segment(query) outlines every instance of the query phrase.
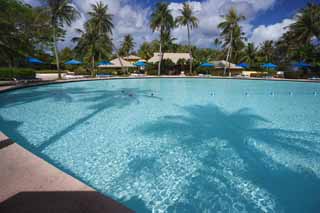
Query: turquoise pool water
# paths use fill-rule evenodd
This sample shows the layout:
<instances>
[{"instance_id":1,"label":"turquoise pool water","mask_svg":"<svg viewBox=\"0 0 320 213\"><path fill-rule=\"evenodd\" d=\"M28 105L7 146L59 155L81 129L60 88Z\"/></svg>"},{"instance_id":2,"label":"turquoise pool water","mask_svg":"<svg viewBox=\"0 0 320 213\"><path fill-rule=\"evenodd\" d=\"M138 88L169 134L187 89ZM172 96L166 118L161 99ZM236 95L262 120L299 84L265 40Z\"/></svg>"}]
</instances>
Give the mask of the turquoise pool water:
<instances>
[{"instance_id":1,"label":"turquoise pool water","mask_svg":"<svg viewBox=\"0 0 320 213\"><path fill-rule=\"evenodd\" d=\"M29 88L0 94L0 130L29 150L108 196L139 212L286 212L290 213L319 212L320 208L320 84L306 83L260 81L193 79L136 79L71 83Z\"/></svg>"}]
</instances>

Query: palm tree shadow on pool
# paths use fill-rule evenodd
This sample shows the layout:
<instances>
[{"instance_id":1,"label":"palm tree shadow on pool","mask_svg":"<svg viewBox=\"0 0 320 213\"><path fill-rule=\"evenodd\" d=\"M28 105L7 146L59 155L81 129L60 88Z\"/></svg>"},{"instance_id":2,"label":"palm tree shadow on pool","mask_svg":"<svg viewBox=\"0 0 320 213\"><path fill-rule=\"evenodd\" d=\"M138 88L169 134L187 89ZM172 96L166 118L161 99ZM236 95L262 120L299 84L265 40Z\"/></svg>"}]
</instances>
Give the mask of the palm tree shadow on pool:
<instances>
[{"instance_id":1,"label":"palm tree shadow on pool","mask_svg":"<svg viewBox=\"0 0 320 213\"><path fill-rule=\"evenodd\" d=\"M86 94L90 92L83 88L79 87L61 88L57 87L53 87L43 91L41 87L30 87L32 88L28 88L21 90L13 91L18 93L8 92L6 92L2 94L0 94L0 98L4 100L6 100L0 103L0 108L5 107L13 107L38 101L46 99L50 99L54 100L58 102L71 103L73 100L72 95L77 95Z\"/></svg>"},{"instance_id":2,"label":"palm tree shadow on pool","mask_svg":"<svg viewBox=\"0 0 320 213\"><path fill-rule=\"evenodd\" d=\"M0 127L2 131L12 138L38 153L41 152L49 146L57 141L69 132L81 125L85 124L89 124L90 119L105 110L113 108L122 108L131 104L139 104L141 99L144 98L159 101L163 100L160 97L154 96L152 91L148 90L143 90L136 88L129 88L113 90L93 89L87 89L79 87L64 88L58 88L55 87L44 90L40 88L28 88L27 90L21 91L17 94L13 93L7 93L1 94L1 98L5 98L5 101L0 103L0 108L8 108L43 100L46 99L51 99L56 102L61 102L61 104L67 104L73 102L80 103L78 104L87 103L87 110L83 112L83 116L79 118L75 121L49 137L46 141L41 142L39 146L34 146L26 140L22 140L23 137L17 129L17 125L12 125L15 121L2 119ZM74 100L74 96L76 96L77 100ZM20 126L23 123L19 122Z\"/></svg>"},{"instance_id":3,"label":"palm tree shadow on pool","mask_svg":"<svg viewBox=\"0 0 320 213\"><path fill-rule=\"evenodd\" d=\"M73 122L65 126L60 130L49 136L47 140L41 142L40 145L34 145L21 133L19 129L25 122L17 121L11 118L9 119L0 114L0 131L2 131L9 137L26 148L64 171L85 182L82 178L75 174L71 170L64 168L64 165L56 162L44 153L43 151L47 148L60 140L60 139L71 131L82 125L90 125L90 119L102 112L114 108L122 108L132 104L138 104L142 101L161 101L162 99L154 95L150 95L154 92L147 90L142 90L137 88L110 90L88 90L81 88L75 88L67 89L63 91L59 89L59 94L64 93L63 98L57 100L68 104L69 101L79 103L79 104L86 103L87 109L82 115ZM34 89L32 90L24 91L22 96L19 95L19 99L16 103L17 97L12 97L17 94L6 94L7 100L5 103L0 104L0 107L14 107L21 104L25 104L46 99L52 99L56 100L57 97L51 96L49 95L57 92L56 89L51 89L44 91ZM75 100L71 97L75 95L80 95L79 99Z\"/></svg>"},{"instance_id":4,"label":"palm tree shadow on pool","mask_svg":"<svg viewBox=\"0 0 320 213\"><path fill-rule=\"evenodd\" d=\"M108 90L99 91L95 91L93 96L81 98L79 101L81 103L85 102L90 104L89 105L86 112L83 113L86 115L78 119L74 122L60 131L53 135L47 140L43 142L40 146L37 147L37 150L41 152L42 151L52 144L58 141L62 137L80 125L89 124L90 119L102 112L109 109L114 108L122 108L129 105L134 104L139 104L141 98L149 98L151 99L162 100L148 94L152 93L148 90L142 90L135 88L130 89Z\"/></svg>"},{"instance_id":5,"label":"palm tree shadow on pool","mask_svg":"<svg viewBox=\"0 0 320 213\"><path fill-rule=\"evenodd\" d=\"M144 134L149 134L155 137L172 136L178 145L197 156L202 165L196 178L190 178L190 182L184 191L188 202L178 203L170 208L170 211L187 212L206 210L212 211L215 204L211 203L202 196L195 198L195 194L202 192L212 192L219 195L219 189L213 186L212 179L217 179L223 186L229 186L227 194L237 193L248 206L249 211L265 211L269 212L272 208L281 209L285 212L315 212L320 209L320 183L318 165L320 161L319 155L320 147L318 141L320 141L320 135L313 133L267 128L260 127L268 122L266 119L254 114L247 109L243 109L233 113L228 113L213 105L185 107L181 109L187 112L184 116L166 116L154 122L145 124L136 130ZM260 201L250 196L250 184L257 190L263 190L265 197L259 197ZM221 156L221 146L231 150L231 155L237 155L230 162L226 163L228 156ZM245 180L246 184L241 188L241 181L230 184L230 179L238 180ZM274 198L275 202L267 200L267 196ZM208 152L204 157L198 154L202 152ZM244 170L239 170L238 165L243 165ZM215 210L222 210L221 206Z\"/></svg>"}]
</instances>

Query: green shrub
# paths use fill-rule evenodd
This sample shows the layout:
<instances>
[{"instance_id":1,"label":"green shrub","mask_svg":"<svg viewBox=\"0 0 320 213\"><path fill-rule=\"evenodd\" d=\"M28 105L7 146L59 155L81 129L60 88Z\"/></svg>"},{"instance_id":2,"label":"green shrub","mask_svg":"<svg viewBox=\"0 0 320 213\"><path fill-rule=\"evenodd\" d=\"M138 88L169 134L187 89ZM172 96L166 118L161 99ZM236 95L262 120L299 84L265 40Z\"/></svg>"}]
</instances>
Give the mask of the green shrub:
<instances>
[{"instance_id":1,"label":"green shrub","mask_svg":"<svg viewBox=\"0 0 320 213\"><path fill-rule=\"evenodd\" d=\"M299 79L303 77L303 72L299 72L301 71L297 72L286 72L284 73L284 77L288 79Z\"/></svg>"},{"instance_id":2,"label":"green shrub","mask_svg":"<svg viewBox=\"0 0 320 213\"><path fill-rule=\"evenodd\" d=\"M225 74L224 74L224 70L215 69L212 73L212 76L224 76ZM228 71L226 74L226 75L228 75Z\"/></svg>"},{"instance_id":3,"label":"green shrub","mask_svg":"<svg viewBox=\"0 0 320 213\"><path fill-rule=\"evenodd\" d=\"M156 75L154 76L158 75L158 70L156 69L147 69L146 71L148 75Z\"/></svg>"},{"instance_id":4,"label":"green shrub","mask_svg":"<svg viewBox=\"0 0 320 213\"><path fill-rule=\"evenodd\" d=\"M212 74L214 72L214 68L213 67L209 68L211 67L200 67L200 66L196 68L197 75L198 74Z\"/></svg>"},{"instance_id":5,"label":"green shrub","mask_svg":"<svg viewBox=\"0 0 320 213\"><path fill-rule=\"evenodd\" d=\"M0 68L0 80L12 80L13 78L20 79L34 79L36 78L36 74L35 70L28 68Z\"/></svg>"},{"instance_id":6,"label":"green shrub","mask_svg":"<svg viewBox=\"0 0 320 213\"><path fill-rule=\"evenodd\" d=\"M56 70L36 70L34 71L38 74L49 74L58 73L58 71ZM66 70L61 70L62 73L66 73L68 71Z\"/></svg>"},{"instance_id":7,"label":"green shrub","mask_svg":"<svg viewBox=\"0 0 320 213\"><path fill-rule=\"evenodd\" d=\"M263 78L267 76L268 74L265 72L259 72L257 73L252 73L251 72L250 77L259 78Z\"/></svg>"},{"instance_id":8,"label":"green shrub","mask_svg":"<svg viewBox=\"0 0 320 213\"><path fill-rule=\"evenodd\" d=\"M97 70L97 74L101 74L114 75L119 75L117 74L121 72L121 69L109 68L102 68Z\"/></svg>"},{"instance_id":9,"label":"green shrub","mask_svg":"<svg viewBox=\"0 0 320 213\"><path fill-rule=\"evenodd\" d=\"M81 66L77 67L76 68L72 70L75 74L76 75L91 75L91 70L87 68L85 68Z\"/></svg>"}]
</instances>

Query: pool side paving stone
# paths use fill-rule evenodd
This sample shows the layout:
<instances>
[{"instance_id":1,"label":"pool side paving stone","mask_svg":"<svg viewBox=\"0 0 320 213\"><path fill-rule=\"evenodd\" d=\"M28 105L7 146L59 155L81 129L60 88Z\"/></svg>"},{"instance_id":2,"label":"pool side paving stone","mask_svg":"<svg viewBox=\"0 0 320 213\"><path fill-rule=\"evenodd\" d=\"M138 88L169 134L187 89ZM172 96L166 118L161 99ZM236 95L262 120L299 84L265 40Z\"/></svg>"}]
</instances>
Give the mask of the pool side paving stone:
<instances>
[{"instance_id":1,"label":"pool side paving stone","mask_svg":"<svg viewBox=\"0 0 320 213\"><path fill-rule=\"evenodd\" d=\"M122 213L133 212L133 211L111 199L95 191L95 190L65 173L38 157L23 148L19 145L13 142L2 133L0 131L0 212L3 213L68 213L106 213L111 212Z\"/></svg>"}]
</instances>

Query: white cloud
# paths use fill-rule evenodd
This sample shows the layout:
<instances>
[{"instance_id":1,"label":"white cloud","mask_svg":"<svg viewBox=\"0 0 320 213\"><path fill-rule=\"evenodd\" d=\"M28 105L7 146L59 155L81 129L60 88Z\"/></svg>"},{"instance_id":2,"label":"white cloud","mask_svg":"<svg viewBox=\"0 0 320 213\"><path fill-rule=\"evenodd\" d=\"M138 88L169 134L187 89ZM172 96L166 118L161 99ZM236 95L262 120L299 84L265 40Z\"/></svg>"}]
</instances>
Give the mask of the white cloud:
<instances>
[{"instance_id":1,"label":"white cloud","mask_svg":"<svg viewBox=\"0 0 320 213\"><path fill-rule=\"evenodd\" d=\"M255 17L257 13L267 9L271 7L275 2L275 0L208 0L203 2L195 1L191 1L190 3L194 9L195 13L199 20L199 27L193 30L192 35L192 44L196 45L200 47L208 47L213 46L213 42L214 38L218 36L220 32L217 26L223 20L221 16L227 13L231 7L235 7L240 14L244 15L247 19L241 24L245 33L250 36L253 27L250 23ZM182 27L174 30L173 33L174 37L176 37L178 42L182 43L186 43L187 39L187 34L186 29ZM171 3L170 8L172 11L174 16L176 16L180 13L179 11L182 7L182 3Z\"/></svg>"},{"instance_id":2,"label":"white cloud","mask_svg":"<svg viewBox=\"0 0 320 213\"><path fill-rule=\"evenodd\" d=\"M247 20L241 23L244 31L251 40L255 42L260 42L269 39L276 39L280 37L284 31L282 27L289 23L289 18L278 24L267 26L260 26L256 28L250 23L259 13L272 7L277 0L207 0L203 1L189 1L195 13L199 20L199 27L192 32L192 43L200 47L209 47L213 46L213 39L218 36L220 32L217 26L222 20L221 16L225 14L231 7L235 7L239 13L246 16ZM109 6L109 12L114 15L113 19L115 27L113 36L115 45L118 47L125 34L132 34L136 43L137 49L143 41L150 41L158 37L158 33L153 33L149 27L149 18L153 8L148 7L150 1L126 0L73 0L74 3L81 13L82 17L73 23L71 27L66 27L67 33L67 38L58 46L62 47L72 45L70 39L76 35L74 29L81 28L87 17L87 12L91 9L90 5L95 3L101 1ZM185 27L174 29L173 34L178 43L187 43L187 33ZM178 16L182 7L182 3L171 2L170 8L174 17ZM33 3L38 0L24 0Z\"/></svg>"},{"instance_id":3,"label":"white cloud","mask_svg":"<svg viewBox=\"0 0 320 213\"><path fill-rule=\"evenodd\" d=\"M289 29L285 28L294 22L294 20L290 19L284 19L282 22L267 26L263 25L262 25L258 27L253 30L252 35L250 39L253 42L257 44L261 44L264 41L268 40L272 40L276 41L277 40Z\"/></svg>"},{"instance_id":4,"label":"white cloud","mask_svg":"<svg viewBox=\"0 0 320 213\"><path fill-rule=\"evenodd\" d=\"M64 42L60 43L59 47L61 48L70 45L70 40L75 34L74 29L82 26L85 22L87 18L87 12L91 10L91 5L97 2L101 1L108 5L109 13L113 14L113 23L115 27L113 31L113 39L116 46L118 48L125 34L130 34L134 37L137 48L144 40L150 41L154 39L154 36L149 28L148 20L149 8L142 8L138 5L124 0L78 0L73 2L80 12L83 17L74 22L71 27L66 27L67 34L66 38Z\"/></svg>"}]
</instances>

